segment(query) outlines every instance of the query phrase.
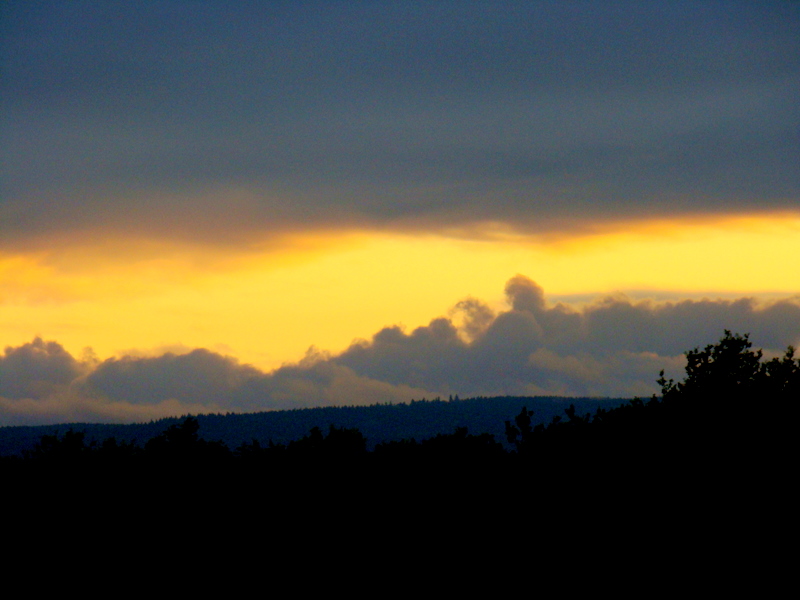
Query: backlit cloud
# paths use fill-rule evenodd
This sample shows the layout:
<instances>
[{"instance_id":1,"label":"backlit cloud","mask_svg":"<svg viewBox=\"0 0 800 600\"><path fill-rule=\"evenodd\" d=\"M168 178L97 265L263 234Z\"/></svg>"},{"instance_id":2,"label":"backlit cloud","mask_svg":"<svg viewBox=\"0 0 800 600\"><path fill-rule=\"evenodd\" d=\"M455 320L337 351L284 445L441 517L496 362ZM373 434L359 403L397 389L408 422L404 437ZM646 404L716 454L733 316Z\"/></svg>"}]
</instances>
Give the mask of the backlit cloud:
<instances>
[{"instance_id":1,"label":"backlit cloud","mask_svg":"<svg viewBox=\"0 0 800 600\"><path fill-rule=\"evenodd\" d=\"M661 368L677 378L684 363L682 351L717 341L725 328L752 333L753 344L775 353L800 342L800 297L761 305L750 299L669 302L633 301L623 297L601 299L581 309L548 303L540 286L519 274L505 286L509 308L494 314L476 298L458 304L457 309L468 313L459 323L443 316L408 333L393 325L337 354L311 350L303 361L267 372L206 349L152 356L129 356L99 361L89 353L78 361L56 343L38 339L17 348L8 347L0 361L0 421L9 424L72 420L133 421L189 412L253 411L321 406L401 402L439 395L549 395L621 397L648 396L658 391L655 381Z\"/></svg>"}]
</instances>

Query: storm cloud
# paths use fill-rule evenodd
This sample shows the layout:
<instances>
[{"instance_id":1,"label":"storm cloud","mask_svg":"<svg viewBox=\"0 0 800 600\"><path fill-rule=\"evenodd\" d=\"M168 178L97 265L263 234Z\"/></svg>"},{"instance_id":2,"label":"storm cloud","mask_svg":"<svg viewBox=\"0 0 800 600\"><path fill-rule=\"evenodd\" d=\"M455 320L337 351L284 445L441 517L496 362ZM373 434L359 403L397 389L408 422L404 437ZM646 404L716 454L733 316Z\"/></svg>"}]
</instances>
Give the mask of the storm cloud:
<instances>
[{"instance_id":1,"label":"storm cloud","mask_svg":"<svg viewBox=\"0 0 800 600\"><path fill-rule=\"evenodd\" d=\"M526 231L569 229L601 220L797 209L800 186L800 104L800 6L796 3L493 2L239 3L16 2L3 2L0 24L0 245L36 245L57 235L109 233L235 242L287 230L361 226L438 230L491 220Z\"/></svg>"},{"instance_id":2,"label":"storm cloud","mask_svg":"<svg viewBox=\"0 0 800 600\"><path fill-rule=\"evenodd\" d=\"M321 406L403 402L424 397L446 396L537 395L647 397L659 391L655 382L661 369L679 379L685 361L682 352L717 341L725 329L750 333L753 344L774 355L800 342L800 296L761 304L751 299L666 302L634 301L624 297L601 298L581 308L548 302L540 285L519 274L506 284L507 309L496 313L475 297L459 302L448 317L436 317L428 325L406 332L397 326L385 327L367 340L358 340L342 353L332 354L310 349L303 361L267 373L207 349L196 349L180 354L169 352L159 356L128 356L98 361L91 354L76 360L56 342L39 340L7 350L0 360L0 422L7 424L57 422L66 420L134 421L192 412L241 412Z\"/></svg>"}]
</instances>

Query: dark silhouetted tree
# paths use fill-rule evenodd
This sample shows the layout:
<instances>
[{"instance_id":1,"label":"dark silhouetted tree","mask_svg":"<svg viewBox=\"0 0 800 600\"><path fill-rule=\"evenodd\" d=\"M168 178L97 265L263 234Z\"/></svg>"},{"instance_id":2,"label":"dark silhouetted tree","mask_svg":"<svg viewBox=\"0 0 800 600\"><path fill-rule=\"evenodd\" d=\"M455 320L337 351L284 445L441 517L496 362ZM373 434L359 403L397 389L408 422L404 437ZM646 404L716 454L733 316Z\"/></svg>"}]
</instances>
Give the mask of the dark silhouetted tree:
<instances>
[{"instance_id":1,"label":"dark silhouetted tree","mask_svg":"<svg viewBox=\"0 0 800 600\"><path fill-rule=\"evenodd\" d=\"M171 426L161 434L153 438L146 443L144 451L148 459L157 461L163 466L180 463L189 464L211 463L226 460L233 455L224 443L206 441L198 436L199 424L197 419L193 417L187 417L182 423Z\"/></svg>"},{"instance_id":2,"label":"dark silhouetted tree","mask_svg":"<svg viewBox=\"0 0 800 600\"><path fill-rule=\"evenodd\" d=\"M677 384L672 380L665 380L663 370L658 381L662 388L662 396L665 401L682 400L697 403L710 403L723 398L727 400L741 400L752 396L762 382L762 367L761 359L763 355L762 350L752 351L748 335L732 334L729 330L725 330L725 335L718 343L706 346L703 350L695 349L685 353L687 360L686 375L683 381ZM694 408L702 408L699 404Z\"/></svg>"}]
</instances>

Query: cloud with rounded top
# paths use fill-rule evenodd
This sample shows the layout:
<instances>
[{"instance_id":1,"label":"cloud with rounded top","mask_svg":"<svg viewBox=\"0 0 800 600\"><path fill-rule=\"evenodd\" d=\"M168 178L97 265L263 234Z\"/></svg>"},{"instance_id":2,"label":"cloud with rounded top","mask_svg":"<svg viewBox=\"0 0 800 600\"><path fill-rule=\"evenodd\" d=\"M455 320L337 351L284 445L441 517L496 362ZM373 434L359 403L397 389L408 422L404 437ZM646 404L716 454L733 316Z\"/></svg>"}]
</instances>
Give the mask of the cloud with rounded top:
<instances>
[{"instance_id":1,"label":"cloud with rounded top","mask_svg":"<svg viewBox=\"0 0 800 600\"><path fill-rule=\"evenodd\" d=\"M35 339L32 343L7 348L0 360L0 423L11 424L75 421L137 421L187 413L267 410L409 401L414 398L442 396L545 395L624 397L648 396L658 391L655 381L661 368L679 378L684 351L717 341L725 329L751 333L753 344L774 353L800 343L800 298L791 298L760 305L751 299L666 302L632 301L624 297L602 298L580 309L561 303L549 304L540 285L519 274L506 283L508 310L495 313L474 297L458 304L454 314L463 313L461 321L440 317L408 333L396 326L384 328L340 353L310 352L305 360L267 373L205 348L182 354L167 352L158 356L129 356L99 361L90 357L75 359L56 342Z\"/></svg>"}]
</instances>

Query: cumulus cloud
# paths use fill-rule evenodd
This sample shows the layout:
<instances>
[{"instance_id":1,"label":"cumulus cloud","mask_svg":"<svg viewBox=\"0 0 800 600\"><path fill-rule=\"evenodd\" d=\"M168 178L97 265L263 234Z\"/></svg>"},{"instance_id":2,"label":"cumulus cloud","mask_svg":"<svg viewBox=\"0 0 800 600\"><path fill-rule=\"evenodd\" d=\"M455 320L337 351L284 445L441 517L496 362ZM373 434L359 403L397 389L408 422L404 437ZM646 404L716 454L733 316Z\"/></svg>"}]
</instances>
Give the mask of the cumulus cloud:
<instances>
[{"instance_id":1,"label":"cumulus cloud","mask_svg":"<svg viewBox=\"0 0 800 600\"><path fill-rule=\"evenodd\" d=\"M190 413L229 412L252 412L265 410L407 401L412 398L434 397L435 391L404 384L395 384L356 374L352 369L325 359L322 354L311 356L298 365L286 366L269 374L228 357L201 348L182 355L170 353L155 357L129 356L101 361L77 361L58 342L37 340L16 348L6 348L5 357L0 358L0 424L11 425L74 422L134 422Z\"/></svg>"},{"instance_id":2,"label":"cumulus cloud","mask_svg":"<svg viewBox=\"0 0 800 600\"><path fill-rule=\"evenodd\" d=\"M449 319L438 319L407 334L395 327L382 330L371 341L356 344L330 361L348 366L357 374L396 383L413 381L415 385L440 392L464 395L535 394L618 396L649 395L658 391L654 381L662 368L678 377L684 351L718 340L725 329L751 333L754 343L769 349L780 349L800 343L800 298L787 299L760 306L754 299L665 302L633 301L625 297L602 298L579 310L563 304L548 306L541 286L520 274L507 282L506 293L510 309L492 317L477 333L469 319L461 326L469 330L466 342ZM485 315L488 308L479 308L479 301L471 300L467 308Z\"/></svg>"},{"instance_id":3,"label":"cumulus cloud","mask_svg":"<svg viewBox=\"0 0 800 600\"><path fill-rule=\"evenodd\" d=\"M68 385L85 372L86 366L78 361L56 342L46 342L37 336L32 342L15 348L5 347L4 356L0 357L0 396L13 399L46 396Z\"/></svg>"},{"instance_id":4,"label":"cumulus cloud","mask_svg":"<svg viewBox=\"0 0 800 600\"><path fill-rule=\"evenodd\" d=\"M248 381L262 374L253 367L239 364L232 359L204 349L197 349L187 354L179 355L168 353L158 357L140 358L128 356L118 359L109 359L100 364L83 382L86 387L113 401L126 401L136 404L148 404L172 398L182 402L196 402L214 407L223 398L230 395L231 391L242 389Z\"/></svg>"},{"instance_id":5,"label":"cumulus cloud","mask_svg":"<svg viewBox=\"0 0 800 600\"><path fill-rule=\"evenodd\" d=\"M495 314L481 300L470 298L455 305L450 318L440 317L408 333L395 325L376 332L370 340L359 340L337 355L311 349L303 361L267 373L205 348L179 354L168 352L158 356L138 355L98 361L89 353L77 360L56 342L38 339L6 351L0 359L0 423L9 424L79 421L138 421L183 413L244 411L393 402L440 395L549 395L626 397L651 395L659 390L654 382L662 368L672 377L680 377L686 350L718 341L725 329L750 333L754 345L777 354L789 345L800 346L800 298L789 298L762 305L752 299L663 302L631 300L623 296L602 298L580 309L564 304L549 304L540 285L519 274L506 284L508 309Z\"/></svg>"}]
</instances>

